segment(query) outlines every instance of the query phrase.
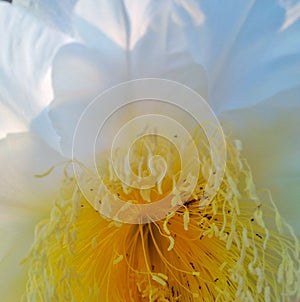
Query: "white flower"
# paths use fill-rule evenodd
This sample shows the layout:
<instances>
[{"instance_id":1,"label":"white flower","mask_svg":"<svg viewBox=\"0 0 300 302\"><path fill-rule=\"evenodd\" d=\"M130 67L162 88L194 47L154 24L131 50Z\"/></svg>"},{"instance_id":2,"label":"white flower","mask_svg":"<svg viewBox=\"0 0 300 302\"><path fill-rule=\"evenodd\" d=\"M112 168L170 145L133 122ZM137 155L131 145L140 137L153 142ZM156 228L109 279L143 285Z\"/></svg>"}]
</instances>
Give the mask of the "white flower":
<instances>
[{"instance_id":1,"label":"white flower","mask_svg":"<svg viewBox=\"0 0 300 302\"><path fill-rule=\"evenodd\" d=\"M126 80L147 77L157 77L175 80L192 88L205 97L222 122L225 128L242 142L244 155L249 163L258 189L270 189L274 200L282 214L299 235L300 229L298 218L300 211L300 163L299 159L300 141L299 133L300 119L300 40L299 1L248 1L232 2L182 0L172 1L112 1L88 0L48 1L16 1L14 5L0 2L0 33L1 41L0 64L0 109L1 137L0 158L1 162L0 191L0 232L1 236L0 259L0 290L3 301L18 301L25 288L28 266L18 264L26 256L34 238L34 227L42 219L48 217L52 207L53 197L61 177L56 170L47 177L47 182L34 176L70 158L73 133L80 115L91 99L105 89Z\"/></svg>"}]
</instances>

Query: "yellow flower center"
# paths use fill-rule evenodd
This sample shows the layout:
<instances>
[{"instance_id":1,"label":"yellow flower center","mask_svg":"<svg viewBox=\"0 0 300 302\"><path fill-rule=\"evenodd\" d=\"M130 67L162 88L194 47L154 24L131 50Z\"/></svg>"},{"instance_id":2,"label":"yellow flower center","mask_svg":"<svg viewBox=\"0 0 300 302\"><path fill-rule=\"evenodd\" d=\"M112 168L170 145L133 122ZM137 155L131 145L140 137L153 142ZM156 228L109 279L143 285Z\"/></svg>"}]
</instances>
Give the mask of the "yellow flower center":
<instances>
[{"instance_id":1,"label":"yellow flower center","mask_svg":"<svg viewBox=\"0 0 300 302\"><path fill-rule=\"evenodd\" d=\"M145 224L127 224L114 221L102 216L86 199L80 191L74 178L66 174L62 182L61 190L49 218L38 225L32 250L26 261L30 266L26 291L23 301L117 301L283 301L289 301L299 295L299 243L291 229L282 219L268 194L259 199L256 195L251 174L245 160L240 157L239 149L228 140L228 161L224 179L216 196L203 208L199 207L198 202L205 194L206 178L204 165L200 170L196 188L191 196L177 210L172 212L164 219ZM162 139L158 139L151 150L152 154L158 154L168 159L166 163L171 164L162 182L151 189L130 188L113 176L110 163L100 169L103 180L113 194L126 202L143 203L154 202L173 191L181 168L180 157L177 151ZM132 150L132 174L150 176L151 172L143 154L149 152L149 143L146 137L137 143L137 147ZM99 195L99 205L107 195ZM91 186L90 190L92 195L97 188ZM118 152L120 163L123 159L122 154ZM87 186L93 183L87 180ZM202 158L204 163L208 159Z\"/></svg>"}]
</instances>

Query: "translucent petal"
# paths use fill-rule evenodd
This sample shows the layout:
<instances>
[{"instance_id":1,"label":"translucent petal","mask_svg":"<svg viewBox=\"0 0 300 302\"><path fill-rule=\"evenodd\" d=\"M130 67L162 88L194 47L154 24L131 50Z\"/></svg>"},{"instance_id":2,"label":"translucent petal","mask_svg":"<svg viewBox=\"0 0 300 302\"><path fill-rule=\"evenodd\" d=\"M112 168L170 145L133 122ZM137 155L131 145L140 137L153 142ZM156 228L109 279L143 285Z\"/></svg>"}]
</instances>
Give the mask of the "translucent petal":
<instances>
[{"instance_id":1,"label":"translucent petal","mask_svg":"<svg viewBox=\"0 0 300 302\"><path fill-rule=\"evenodd\" d=\"M72 33L72 11L75 4L78 0L66 0L62 1L52 0L14 0L12 4L25 7L29 13L34 14L48 23L51 26L55 27L60 30L68 33Z\"/></svg>"},{"instance_id":2,"label":"translucent petal","mask_svg":"<svg viewBox=\"0 0 300 302\"><path fill-rule=\"evenodd\" d=\"M134 77L129 77L126 72L126 59L125 52L116 45L109 52L90 49L80 44L72 43L60 49L54 60L53 69L53 85L55 98L50 108L50 116L56 131L61 138L61 146L63 154L71 156L72 141L75 128L79 120L81 114L88 104L100 93L106 89L129 79L134 79ZM187 65L185 65L163 70L148 75L174 80L182 83L192 88L203 96L207 96L207 81L205 72L202 66L191 62ZM104 119L108 117L99 115L99 119ZM142 77L148 74L141 74Z\"/></svg>"},{"instance_id":3,"label":"translucent petal","mask_svg":"<svg viewBox=\"0 0 300 302\"><path fill-rule=\"evenodd\" d=\"M0 139L6 136L7 133L16 132L21 132L29 130L25 122L21 120L18 116L3 104L3 102L0 102Z\"/></svg>"},{"instance_id":4,"label":"translucent petal","mask_svg":"<svg viewBox=\"0 0 300 302\"><path fill-rule=\"evenodd\" d=\"M270 189L274 200L283 216L292 224L300 236L299 212L300 212L299 192L300 182L300 163L299 159L300 141L300 135L299 131L300 123L300 107L299 102L300 88L298 87L276 95L255 106L248 109L231 111L223 114L222 117L223 123L227 131L231 132L241 140L243 145L244 154L250 165L254 175L254 180L257 185L258 189Z\"/></svg>"},{"instance_id":5,"label":"translucent petal","mask_svg":"<svg viewBox=\"0 0 300 302\"><path fill-rule=\"evenodd\" d=\"M51 149L45 144L32 135L28 134L10 134L7 138L0 141L0 161L1 165L0 184L0 235L1 239L0 252L0 286L1 298L5 301L19 301L21 293L24 289L26 277L26 268L20 264L21 260L26 256L30 247L33 242L35 225L42 219L48 216L55 197L61 176L62 175L55 170L45 178L37 178L35 174L42 174L54 165L64 160L61 156Z\"/></svg>"},{"instance_id":6,"label":"translucent petal","mask_svg":"<svg viewBox=\"0 0 300 302\"><path fill-rule=\"evenodd\" d=\"M126 51L127 69L129 77L137 77L154 76L175 68L184 67L188 64L197 62L196 58L192 57L190 48L195 44L188 37L193 35L198 26L204 21L204 17L200 8L196 1L165 1L159 7L153 1L118 1L110 2L98 0L90 0L88 1L79 1L74 9L77 17L74 17L74 26L82 40L88 45L99 49L103 49L107 47L107 43L103 43L107 40L109 44L115 43L122 49ZM195 56L199 59L200 52Z\"/></svg>"},{"instance_id":7,"label":"translucent petal","mask_svg":"<svg viewBox=\"0 0 300 302\"><path fill-rule=\"evenodd\" d=\"M300 74L299 56L300 42L298 38L300 34L300 21L293 23L290 27L283 29L286 11L278 1L267 0L265 1L253 1L243 2L227 1L221 4L216 1L201 1L200 4L206 17L203 29L207 36L204 47L203 63L207 70L208 76L210 101L213 107L218 113L233 109L251 106L281 91L299 84Z\"/></svg>"},{"instance_id":8,"label":"translucent petal","mask_svg":"<svg viewBox=\"0 0 300 302\"><path fill-rule=\"evenodd\" d=\"M20 7L1 2L0 5L0 33L1 39L0 68L0 82L1 100L5 108L28 129L31 122L52 100L52 92L50 74L51 63L53 56L57 50L68 38L55 31L48 28L38 19L30 14L24 9ZM49 127L44 134L48 135L54 130Z\"/></svg>"}]
</instances>

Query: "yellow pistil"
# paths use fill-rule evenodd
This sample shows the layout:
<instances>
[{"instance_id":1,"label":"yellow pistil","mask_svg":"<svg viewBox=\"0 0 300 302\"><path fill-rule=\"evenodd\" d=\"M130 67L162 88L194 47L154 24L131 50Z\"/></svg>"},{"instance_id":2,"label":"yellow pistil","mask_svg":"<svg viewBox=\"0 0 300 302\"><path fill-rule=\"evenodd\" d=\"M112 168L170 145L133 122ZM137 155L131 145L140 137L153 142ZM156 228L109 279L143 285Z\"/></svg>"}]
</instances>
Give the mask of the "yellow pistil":
<instances>
[{"instance_id":1,"label":"yellow pistil","mask_svg":"<svg viewBox=\"0 0 300 302\"><path fill-rule=\"evenodd\" d=\"M228 140L228 161L224 179L218 192L205 208L199 208L197 201L203 196L206 183L205 178L200 173L197 186L191 198L184 203L178 210L169 214L165 219L142 225L135 225L116 223L101 216L87 201L80 192L75 179L67 175L63 180L61 190L49 218L38 225L32 250L26 260L30 267L26 292L23 301L99 301L103 302L154 301L289 301L299 297L299 281L300 255L299 242L288 225L282 219L268 194L260 198L256 196L251 174L246 162L240 156L238 148ZM142 193L139 189L128 188L119 182L109 167L103 173L105 183L125 201L146 203L155 201L173 191L180 167L176 151L171 158L168 148L161 142L153 147L164 155L168 155L173 163L164 181L151 190ZM134 166L137 174L150 175L143 161L139 159L140 165Z\"/></svg>"}]
</instances>

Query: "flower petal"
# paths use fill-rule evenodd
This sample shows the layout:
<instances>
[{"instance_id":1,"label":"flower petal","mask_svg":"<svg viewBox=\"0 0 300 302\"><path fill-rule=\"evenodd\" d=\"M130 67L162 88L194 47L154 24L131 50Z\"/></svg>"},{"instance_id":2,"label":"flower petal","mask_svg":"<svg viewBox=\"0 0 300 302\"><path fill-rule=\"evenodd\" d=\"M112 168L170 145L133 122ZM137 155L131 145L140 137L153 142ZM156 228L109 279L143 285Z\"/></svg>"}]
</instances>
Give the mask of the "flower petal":
<instances>
[{"instance_id":1,"label":"flower petal","mask_svg":"<svg viewBox=\"0 0 300 302\"><path fill-rule=\"evenodd\" d=\"M77 43L72 43L61 48L58 52L54 60L52 72L54 96L55 98L51 105L49 114L56 131L61 136L61 146L63 154L71 157L71 151L73 134L81 114L88 104L101 92L108 88L126 80L125 56L123 51L116 46L107 52L102 53L86 47Z\"/></svg>"},{"instance_id":2,"label":"flower petal","mask_svg":"<svg viewBox=\"0 0 300 302\"><path fill-rule=\"evenodd\" d=\"M202 65L195 63L193 64L184 66L184 67L175 69L167 72L161 76L162 78L172 80L187 86L192 89L205 99L207 100L208 96L208 86L207 75Z\"/></svg>"},{"instance_id":3,"label":"flower petal","mask_svg":"<svg viewBox=\"0 0 300 302\"><path fill-rule=\"evenodd\" d=\"M31 122L49 103L52 99L52 92L49 72L52 58L57 50L68 38L54 31L47 28L41 21L30 14L24 9L20 7L1 2L0 5L0 33L1 39L0 68L0 82L1 100L7 111L11 112L23 124L29 128ZM46 132L50 133L53 129L49 128ZM36 127L35 130L40 131Z\"/></svg>"},{"instance_id":4,"label":"flower petal","mask_svg":"<svg viewBox=\"0 0 300 302\"><path fill-rule=\"evenodd\" d=\"M91 46L99 48L103 47L95 37L100 34L107 35L122 48L128 50L128 73L134 77L153 76L164 71L189 65L191 60L204 65L208 74L209 92L209 102L217 113L233 109L251 106L268 97L280 91L299 84L299 54L300 42L298 38L300 30L300 22L296 20L288 27L283 28L287 12L282 6L282 1L269 0L265 1L251 1L245 2L228 1L221 3L215 0L209 1L164 1L163 6L156 6L154 2L148 1L124 1L110 2L105 4L99 0L79 1L76 6L75 11L79 16L76 25L85 41Z\"/></svg>"},{"instance_id":5,"label":"flower petal","mask_svg":"<svg viewBox=\"0 0 300 302\"><path fill-rule=\"evenodd\" d=\"M126 59L125 52L120 47L114 44L110 53L105 49L101 51L94 49L90 49L78 43L72 43L61 48L58 52L54 60L53 69L53 86L55 99L50 107L50 117L55 128L61 139L61 148L64 155L71 156L72 141L75 128L83 111L94 98L106 89L112 87L117 84L130 79L126 71ZM164 70L157 69L157 72L149 75L174 80L182 83L194 89L203 96L207 96L207 84L206 75L202 66L191 62L189 64ZM105 116L98 116L99 119L105 119ZM141 71L140 76L147 75Z\"/></svg>"},{"instance_id":6,"label":"flower petal","mask_svg":"<svg viewBox=\"0 0 300 302\"><path fill-rule=\"evenodd\" d=\"M205 73L203 69L190 52L186 34L188 25L192 28L197 21L197 17L202 14L193 0L189 5L168 1L163 4L163 9L159 9L149 1L142 2L138 1L121 1L113 2L93 1L79 1L76 6L75 11L79 16L74 18L74 23L79 35L89 48L76 44L68 45L59 52L55 58L53 72L53 81L55 96L55 101L51 107L50 114L54 125L62 139L61 143L64 154L70 154L73 132L83 110L94 97L105 89L126 80L148 77L161 77L178 81L193 88L203 96L207 96L207 82ZM193 11L193 18L189 17L186 11Z\"/></svg>"},{"instance_id":7,"label":"flower petal","mask_svg":"<svg viewBox=\"0 0 300 302\"><path fill-rule=\"evenodd\" d=\"M24 7L28 9L28 12L34 14L45 21L50 25L55 27L62 31L72 33L72 26L71 22L72 16L72 11L75 4L78 0L66 0L62 1L52 0L14 0L12 5L19 5Z\"/></svg>"},{"instance_id":8,"label":"flower petal","mask_svg":"<svg viewBox=\"0 0 300 302\"><path fill-rule=\"evenodd\" d=\"M125 8L126 8L123 0L111 1L87 0L89 1L78 1L78 2L75 8L75 12L79 18L75 24L79 33L88 36L88 32L82 32L82 29L84 29L84 24L87 23L86 26L93 28L95 32L102 32L114 42L124 49L126 48L126 42L128 38L127 36L127 32L130 20L125 19L127 18Z\"/></svg>"},{"instance_id":9,"label":"flower petal","mask_svg":"<svg viewBox=\"0 0 300 302\"><path fill-rule=\"evenodd\" d=\"M2 103L4 102L0 102L0 139L4 138L7 134L7 133L20 132L27 131L28 129L25 122L19 119L20 118L14 114L16 113L13 112Z\"/></svg>"},{"instance_id":10,"label":"flower petal","mask_svg":"<svg viewBox=\"0 0 300 302\"><path fill-rule=\"evenodd\" d=\"M206 17L205 30L209 34L209 38L205 53L209 54L204 62L207 69L211 104L218 113L227 110L251 106L266 98L270 97L276 93L300 84L300 64L299 56L300 42L298 38L300 34L300 22L296 22L288 28L282 29L285 17L285 11L280 4L280 1L252 1L236 3L235 1L226 1L226 3L216 5L216 1L200 2Z\"/></svg>"},{"instance_id":11,"label":"flower petal","mask_svg":"<svg viewBox=\"0 0 300 302\"><path fill-rule=\"evenodd\" d=\"M294 227L300 236L299 212L300 213L299 191L300 183L300 163L299 159L300 141L300 136L299 132L300 124L300 110L299 101L300 87L298 87L278 94L251 108L242 110L235 110L222 114L221 119L228 132L232 131L234 136L240 139L243 145L244 155L249 163L254 175L254 180L257 185L258 189L270 189L274 200L282 214Z\"/></svg>"},{"instance_id":12,"label":"flower petal","mask_svg":"<svg viewBox=\"0 0 300 302\"><path fill-rule=\"evenodd\" d=\"M200 8L196 1L164 1L159 7L153 1L116 1L112 2L97 0L90 0L88 1L79 1L76 6L75 11L78 15L74 20L75 27L83 41L90 47L100 49L109 49L113 43L123 50L126 63L125 68L129 79L148 77L157 77L164 73L184 68L195 63L199 64L201 52L200 51L192 53L191 49L197 41L194 40L198 26L204 21L204 17ZM113 54L116 46L113 46ZM105 52L108 55L110 51Z\"/></svg>"},{"instance_id":13,"label":"flower petal","mask_svg":"<svg viewBox=\"0 0 300 302\"><path fill-rule=\"evenodd\" d=\"M25 134L14 134L8 135L6 139L0 141L0 160L2 172L0 176L0 232L1 236L0 257L0 289L2 301L20 301L20 297L25 285L26 268L20 265L21 260L25 257L33 241L34 235L34 226L42 219L48 216L55 197L61 176L59 172L55 170L45 178L38 178L34 175L43 173L53 166L64 160L59 154L52 150L44 143L31 134L27 133Z\"/></svg>"},{"instance_id":14,"label":"flower petal","mask_svg":"<svg viewBox=\"0 0 300 302\"><path fill-rule=\"evenodd\" d=\"M282 2L281 0L281 4L285 9L286 10L285 17L285 21L283 25L282 24L282 29L286 29L287 28L296 22L300 17L300 2L297 0L291 1L287 0L283 0Z\"/></svg>"},{"instance_id":15,"label":"flower petal","mask_svg":"<svg viewBox=\"0 0 300 302\"><path fill-rule=\"evenodd\" d=\"M129 20L133 20L130 28L134 28L139 31L140 27L144 29L138 40L132 32L133 39L129 34L130 43L127 49L130 48L129 67L129 73L133 78L144 77L156 77L166 73L177 72L181 69L187 70L195 65L200 65L201 61L201 51L194 55L191 49L196 42L189 38L197 32L199 24L195 22L195 15L199 14L202 18L202 12L198 6L193 5L194 15L190 15L185 11L192 8L183 6L184 1L177 1L175 2L165 1L162 7L156 7L154 1L150 3L142 18L138 19L134 16ZM196 78L189 80L201 82L202 78ZM131 7L127 7L127 11L131 12ZM201 18L198 22L202 22ZM190 3L194 3L192 0Z\"/></svg>"},{"instance_id":16,"label":"flower petal","mask_svg":"<svg viewBox=\"0 0 300 302\"><path fill-rule=\"evenodd\" d=\"M110 49L105 49L101 51L96 51L78 43L71 43L61 48L58 52L53 61L52 74L52 82L54 93L54 97L62 99L86 98L90 99L96 96L99 92L120 82L126 80L126 60L125 53L118 47L112 44Z\"/></svg>"}]
</instances>

